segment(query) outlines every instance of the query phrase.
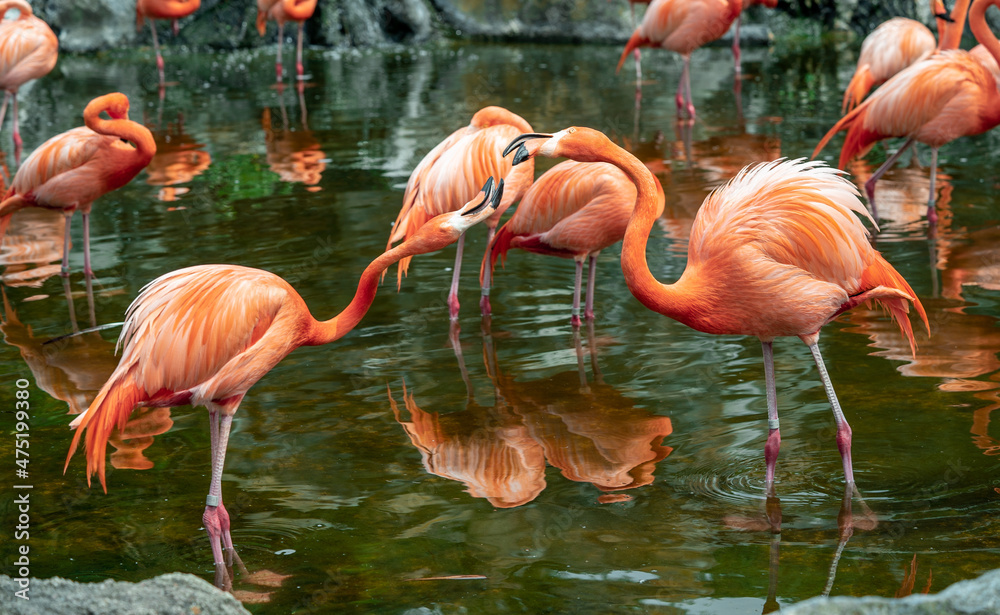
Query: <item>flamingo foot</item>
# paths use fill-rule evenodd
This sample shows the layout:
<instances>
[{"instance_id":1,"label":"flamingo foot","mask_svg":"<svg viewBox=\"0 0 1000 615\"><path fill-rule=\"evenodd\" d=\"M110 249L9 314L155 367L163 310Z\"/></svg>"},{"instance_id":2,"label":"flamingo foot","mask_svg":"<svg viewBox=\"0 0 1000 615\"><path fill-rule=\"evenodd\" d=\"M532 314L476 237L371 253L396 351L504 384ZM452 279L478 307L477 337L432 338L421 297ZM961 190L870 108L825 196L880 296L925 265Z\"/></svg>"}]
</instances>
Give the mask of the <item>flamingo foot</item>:
<instances>
[{"instance_id":1,"label":"flamingo foot","mask_svg":"<svg viewBox=\"0 0 1000 615\"><path fill-rule=\"evenodd\" d=\"M276 71L276 81L282 81L283 75L283 69L281 61L275 63Z\"/></svg>"},{"instance_id":2,"label":"flamingo foot","mask_svg":"<svg viewBox=\"0 0 1000 615\"><path fill-rule=\"evenodd\" d=\"M686 106L687 119L692 121L695 120L696 116L695 108L692 102L688 102Z\"/></svg>"},{"instance_id":3,"label":"flamingo foot","mask_svg":"<svg viewBox=\"0 0 1000 615\"><path fill-rule=\"evenodd\" d=\"M838 430L837 437L837 445L842 457L845 479L848 486L854 485L854 480L851 450L852 436L852 432L850 427L845 421Z\"/></svg>"},{"instance_id":4,"label":"flamingo foot","mask_svg":"<svg viewBox=\"0 0 1000 615\"><path fill-rule=\"evenodd\" d=\"M595 315L593 311L594 310L585 310L584 317L586 320L591 321L595 320Z\"/></svg>"},{"instance_id":5,"label":"flamingo foot","mask_svg":"<svg viewBox=\"0 0 1000 615\"><path fill-rule=\"evenodd\" d=\"M458 320L459 311L460 305L458 300L457 295L449 294L447 302L449 308L449 312L451 320Z\"/></svg>"},{"instance_id":6,"label":"flamingo foot","mask_svg":"<svg viewBox=\"0 0 1000 615\"><path fill-rule=\"evenodd\" d=\"M938 215L936 211L935 203L931 202L928 204L927 215L928 224L932 227L936 226L938 222Z\"/></svg>"},{"instance_id":7,"label":"flamingo foot","mask_svg":"<svg viewBox=\"0 0 1000 615\"><path fill-rule=\"evenodd\" d=\"M574 328L578 328L581 326L582 322L580 316L577 314L573 314L571 317L571 324Z\"/></svg>"},{"instance_id":8,"label":"flamingo foot","mask_svg":"<svg viewBox=\"0 0 1000 615\"><path fill-rule=\"evenodd\" d=\"M302 63L297 61L296 66L296 70L298 79L303 79L304 73L304 67Z\"/></svg>"},{"instance_id":9,"label":"flamingo foot","mask_svg":"<svg viewBox=\"0 0 1000 615\"><path fill-rule=\"evenodd\" d=\"M12 136L14 145L16 149L20 150L23 144L22 139L18 131L14 131Z\"/></svg>"},{"instance_id":10,"label":"flamingo foot","mask_svg":"<svg viewBox=\"0 0 1000 615\"><path fill-rule=\"evenodd\" d=\"M230 530L231 526L228 512L220 500L218 506L206 506L203 516L203 524L208 534L215 564L215 585L221 589L227 591L231 589L234 576L233 568L234 562L242 575L247 575L248 573L241 559L236 552L233 546Z\"/></svg>"},{"instance_id":11,"label":"flamingo foot","mask_svg":"<svg viewBox=\"0 0 1000 615\"><path fill-rule=\"evenodd\" d=\"M483 316L489 316L491 313L491 305L489 295L485 294L481 296L480 304L481 312Z\"/></svg>"},{"instance_id":12,"label":"flamingo foot","mask_svg":"<svg viewBox=\"0 0 1000 615\"><path fill-rule=\"evenodd\" d=\"M684 98L679 91L675 96L675 102L679 115L683 109L684 110L685 106L685 102Z\"/></svg>"},{"instance_id":13,"label":"flamingo foot","mask_svg":"<svg viewBox=\"0 0 1000 615\"><path fill-rule=\"evenodd\" d=\"M780 429L772 429L769 434L765 447L765 456L766 468L765 487L767 494L773 493L774 478L777 459L780 451Z\"/></svg>"}]
</instances>

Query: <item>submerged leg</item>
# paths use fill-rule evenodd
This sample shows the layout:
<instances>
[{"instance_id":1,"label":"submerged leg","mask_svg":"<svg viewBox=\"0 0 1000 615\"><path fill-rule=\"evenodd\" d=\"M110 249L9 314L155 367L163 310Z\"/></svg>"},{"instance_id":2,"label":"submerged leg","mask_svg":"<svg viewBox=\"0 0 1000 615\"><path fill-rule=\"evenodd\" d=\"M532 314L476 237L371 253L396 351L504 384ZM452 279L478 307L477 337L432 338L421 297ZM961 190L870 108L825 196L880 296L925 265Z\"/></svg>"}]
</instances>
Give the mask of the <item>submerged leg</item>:
<instances>
[{"instance_id":1,"label":"submerged leg","mask_svg":"<svg viewBox=\"0 0 1000 615\"><path fill-rule=\"evenodd\" d=\"M596 274L596 262L597 254L595 253L590 255L589 260L588 279L588 283L584 316L588 320L592 321L595 317L593 308L594 302L594 297L596 282L595 276Z\"/></svg>"},{"instance_id":2,"label":"submerged leg","mask_svg":"<svg viewBox=\"0 0 1000 615\"><path fill-rule=\"evenodd\" d=\"M83 225L84 258L84 273L87 278L93 277L93 271L91 265L89 226L89 213L86 212L82 213Z\"/></svg>"},{"instance_id":3,"label":"submerged leg","mask_svg":"<svg viewBox=\"0 0 1000 615\"><path fill-rule=\"evenodd\" d=\"M768 437L765 447L765 461L766 465L765 486L766 491L769 496L774 495L774 479L776 464L780 449L780 434L776 395L776 386L773 361L773 343L761 341L762 345L765 373L765 381L768 417Z\"/></svg>"},{"instance_id":4,"label":"submerged leg","mask_svg":"<svg viewBox=\"0 0 1000 615\"><path fill-rule=\"evenodd\" d=\"M164 60L163 60L158 42L157 34L155 24L155 20L151 19L149 21L151 28L153 45L156 57L156 63L158 71L159 80L159 84L163 85L165 81L164 74Z\"/></svg>"},{"instance_id":5,"label":"submerged leg","mask_svg":"<svg viewBox=\"0 0 1000 615\"><path fill-rule=\"evenodd\" d=\"M734 68L737 79L741 76L741 62L740 39L740 34L741 14L737 16L735 23L735 29L732 50L734 61Z\"/></svg>"},{"instance_id":6,"label":"submerged leg","mask_svg":"<svg viewBox=\"0 0 1000 615\"><path fill-rule=\"evenodd\" d=\"M817 366L828 398L832 408L837 429L837 440L838 448L841 454L846 483L849 487L854 485L854 480L851 453L852 431L843 413L829 377L817 343L813 342L809 347Z\"/></svg>"},{"instance_id":7,"label":"submerged leg","mask_svg":"<svg viewBox=\"0 0 1000 615\"><path fill-rule=\"evenodd\" d=\"M496 228L488 228L487 246L483 262L483 278L481 288L481 298L480 302L481 312L482 316L489 316L491 313L491 306L489 297L491 288L492 276L492 268L490 265L492 258L493 239L496 232Z\"/></svg>"},{"instance_id":8,"label":"submerged leg","mask_svg":"<svg viewBox=\"0 0 1000 615\"><path fill-rule=\"evenodd\" d=\"M71 222L73 214L73 210L68 210L64 212L65 221L64 240L64 245L61 270L61 275L68 278L70 269L69 262L70 243L71 233Z\"/></svg>"},{"instance_id":9,"label":"submerged leg","mask_svg":"<svg viewBox=\"0 0 1000 615\"><path fill-rule=\"evenodd\" d=\"M938 151L938 147L931 147L931 153L930 184L929 191L927 217L929 225L933 226L937 224L938 218L935 205L936 199L936 195L935 191Z\"/></svg>"},{"instance_id":10,"label":"submerged leg","mask_svg":"<svg viewBox=\"0 0 1000 615\"><path fill-rule=\"evenodd\" d=\"M304 22L299 22L298 26L297 49L297 59L296 64L297 78L301 80L304 74L304 68L302 59L303 47L303 42Z\"/></svg>"},{"instance_id":11,"label":"submerged leg","mask_svg":"<svg viewBox=\"0 0 1000 615\"><path fill-rule=\"evenodd\" d=\"M875 201L875 187L876 183L887 170L892 167L902 154L914 144L914 138L910 137L889 159L888 158L865 183L865 190L873 217L878 221L878 216Z\"/></svg>"},{"instance_id":12,"label":"submerged leg","mask_svg":"<svg viewBox=\"0 0 1000 615\"><path fill-rule=\"evenodd\" d=\"M276 81L281 82L283 77L282 58L283 30L283 23L279 21L278 24L278 41L277 48L276 71Z\"/></svg>"},{"instance_id":13,"label":"submerged leg","mask_svg":"<svg viewBox=\"0 0 1000 615\"><path fill-rule=\"evenodd\" d=\"M453 320L457 319L460 306L458 299L458 291L460 276L462 259L464 248L464 243L465 235L463 234L458 241L452 281L448 297L448 302L450 318Z\"/></svg>"},{"instance_id":14,"label":"submerged leg","mask_svg":"<svg viewBox=\"0 0 1000 615\"><path fill-rule=\"evenodd\" d=\"M229 435L235 407L229 412L222 408L213 405L209 410L212 456L212 471L209 494L206 499L206 507L203 516L203 524L209 536L216 571L215 578L216 586L228 590L231 586L231 571L227 569L231 567L235 559L243 570L242 562L235 553L230 532L230 517L222 502L221 481Z\"/></svg>"},{"instance_id":15,"label":"submerged leg","mask_svg":"<svg viewBox=\"0 0 1000 615\"><path fill-rule=\"evenodd\" d=\"M573 298L573 305L571 319L571 323L574 329L579 327L581 323L580 312L580 301L582 281L582 277L583 261L578 259L575 262L576 267L574 293Z\"/></svg>"},{"instance_id":16,"label":"submerged leg","mask_svg":"<svg viewBox=\"0 0 1000 615\"><path fill-rule=\"evenodd\" d=\"M695 107L693 103L693 97L691 89L690 74L690 56L685 56L684 60L683 79L686 98L685 107L687 114L687 119L691 120L695 119Z\"/></svg>"}]
</instances>

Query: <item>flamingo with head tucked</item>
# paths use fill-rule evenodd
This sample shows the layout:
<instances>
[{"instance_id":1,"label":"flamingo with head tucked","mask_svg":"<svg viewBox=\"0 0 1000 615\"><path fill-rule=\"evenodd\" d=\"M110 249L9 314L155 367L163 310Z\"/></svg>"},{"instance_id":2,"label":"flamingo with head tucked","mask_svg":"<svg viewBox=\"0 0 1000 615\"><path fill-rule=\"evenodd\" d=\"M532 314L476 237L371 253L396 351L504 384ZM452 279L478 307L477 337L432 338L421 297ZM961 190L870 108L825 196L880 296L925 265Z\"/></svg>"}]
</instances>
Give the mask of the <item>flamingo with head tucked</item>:
<instances>
[{"instance_id":1,"label":"flamingo with head tucked","mask_svg":"<svg viewBox=\"0 0 1000 615\"><path fill-rule=\"evenodd\" d=\"M124 186L148 164L156 152L153 136L145 126L128 119L129 101L123 93L112 93L93 99L85 108L83 114L85 126L72 129L51 138L36 149L18 170L0 206L0 243L14 212L27 207L38 207L61 210L66 218L62 271L64 276L69 274L70 221L74 212L79 209L83 214L85 274L93 276L90 257L89 214L94 201L106 193ZM101 112L106 112L111 119L102 119Z\"/></svg>"},{"instance_id":2,"label":"flamingo with head tucked","mask_svg":"<svg viewBox=\"0 0 1000 615\"><path fill-rule=\"evenodd\" d=\"M904 278L868 243L868 232L857 215L871 218L858 198L857 189L836 171L819 162L777 161L745 167L735 178L709 195L699 210L689 238L687 267L677 282L665 285L654 278L646 262L647 237L657 217L658 194L652 173L634 156L615 145L603 134L593 129L571 127L552 135L524 134L510 144L505 153L516 149L515 164L536 154L588 162L608 162L619 167L637 186L638 198L624 238L621 262L628 289L645 306L704 333L756 336L761 340L764 358L769 434L765 449L767 491L772 491L780 440L771 342L778 336L798 336L810 348L833 411L846 483L854 484L850 430L826 370L818 344L820 327L859 304L873 302L886 307L916 351L907 311L911 302L927 326L925 310Z\"/></svg>"}]
</instances>

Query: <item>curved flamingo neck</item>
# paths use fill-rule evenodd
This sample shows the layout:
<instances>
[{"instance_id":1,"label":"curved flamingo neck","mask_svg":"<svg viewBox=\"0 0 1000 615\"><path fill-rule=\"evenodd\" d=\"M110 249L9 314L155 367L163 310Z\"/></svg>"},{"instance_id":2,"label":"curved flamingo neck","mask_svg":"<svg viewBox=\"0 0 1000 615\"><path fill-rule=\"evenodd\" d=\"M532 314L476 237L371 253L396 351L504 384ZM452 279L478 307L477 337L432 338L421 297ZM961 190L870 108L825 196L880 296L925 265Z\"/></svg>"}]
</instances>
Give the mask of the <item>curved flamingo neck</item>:
<instances>
[{"instance_id":1,"label":"curved flamingo neck","mask_svg":"<svg viewBox=\"0 0 1000 615\"><path fill-rule=\"evenodd\" d=\"M136 146L136 163L140 169L146 166L155 154L156 148L154 139L150 131L139 123L124 118L118 119L104 119L99 115L108 108L89 105L84 112L84 122L87 127L99 134L117 137L129 141Z\"/></svg>"},{"instance_id":2,"label":"curved flamingo neck","mask_svg":"<svg viewBox=\"0 0 1000 615\"><path fill-rule=\"evenodd\" d=\"M2 0L0 3L0 20L6 12L11 9L16 9L19 13L18 19L22 19L33 16L33 11L30 5L24 0Z\"/></svg>"},{"instance_id":3,"label":"curved flamingo neck","mask_svg":"<svg viewBox=\"0 0 1000 615\"><path fill-rule=\"evenodd\" d=\"M647 308L685 323L685 315L689 312L690 298L686 297L678 284L664 284L655 279L649 269L646 257L646 250L649 234L659 214L658 199L658 184L650 171L632 154L612 144L608 143L598 157L620 168L637 187L636 204L627 226L623 242L621 261L622 270L629 290Z\"/></svg>"},{"instance_id":4,"label":"curved flamingo neck","mask_svg":"<svg viewBox=\"0 0 1000 615\"><path fill-rule=\"evenodd\" d=\"M362 273L353 299L343 311L329 320L314 322L313 329L303 345L323 345L339 339L356 327L373 303L382 273L390 266L403 258L432 251L443 247L445 245L429 246L423 241L411 239L385 252L371 262Z\"/></svg>"},{"instance_id":5,"label":"curved flamingo neck","mask_svg":"<svg viewBox=\"0 0 1000 615\"><path fill-rule=\"evenodd\" d=\"M985 14L987 9L991 6L1000 6L1000 0L981 0L972 7L969 17L970 23L970 28L978 42L984 46L997 61L1000 65L1000 42L987 25ZM962 0L966 2L969 0Z\"/></svg>"},{"instance_id":6,"label":"curved flamingo neck","mask_svg":"<svg viewBox=\"0 0 1000 615\"><path fill-rule=\"evenodd\" d=\"M949 50L958 48L960 44L965 25L966 17L969 11L969 7L971 0L957 0L950 15L954 22L944 25L944 33L939 41L938 50L941 51Z\"/></svg>"}]
</instances>

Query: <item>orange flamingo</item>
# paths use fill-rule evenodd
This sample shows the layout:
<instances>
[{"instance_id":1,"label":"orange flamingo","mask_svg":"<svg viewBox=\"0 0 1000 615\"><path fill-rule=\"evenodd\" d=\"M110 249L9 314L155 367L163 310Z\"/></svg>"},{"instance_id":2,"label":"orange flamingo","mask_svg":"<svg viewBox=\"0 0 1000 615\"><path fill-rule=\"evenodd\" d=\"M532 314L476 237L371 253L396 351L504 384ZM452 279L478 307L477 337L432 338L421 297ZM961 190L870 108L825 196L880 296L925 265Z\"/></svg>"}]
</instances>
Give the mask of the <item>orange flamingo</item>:
<instances>
[{"instance_id":1,"label":"orange flamingo","mask_svg":"<svg viewBox=\"0 0 1000 615\"><path fill-rule=\"evenodd\" d=\"M907 137L906 141L865 183L865 189L874 214L875 210L875 184L906 150L918 141L931 147L931 185L927 214L930 225L936 223L934 178L936 174L938 148L960 137L981 134L1000 124L1000 96L997 79L988 67L969 52L958 50L948 50L911 66L897 74L864 102L837 122L819 143L813 153L814 158L838 131L847 130L838 165L844 167L854 157L863 155L878 141L892 137ZM1000 43L987 26L984 13L989 6L1000 5L1000 0L982 0L973 6L969 15L970 28L977 39L996 60L1000 63ZM962 24L969 0L961 0L956 5L956 25Z\"/></svg>"},{"instance_id":2,"label":"orange flamingo","mask_svg":"<svg viewBox=\"0 0 1000 615\"><path fill-rule=\"evenodd\" d=\"M496 211L486 223L488 228L487 251L483 261L488 260L493 237L501 216L511 204L519 200L532 183L534 171L533 161L525 167L516 169L500 155L506 143L519 134L531 131L530 125L521 117L501 107L489 106L478 111L468 126L458 129L427 153L410 175L403 198L403 205L396 219L387 246L410 237L431 217L460 208L462 204L468 201L486 178L492 176L504 177L507 186L504 197ZM458 318L459 304L457 296L465 237L459 239L448 300L450 316L453 320ZM480 303L483 314L490 314L489 295L491 276L487 270L481 283L482 293ZM406 274L410 259L404 257L399 264L397 287L401 286L402 279Z\"/></svg>"},{"instance_id":3,"label":"orange flamingo","mask_svg":"<svg viewBox=\"0 0 1000 615\"><path fill-rule=\"evenodd\" d=\"M189 16L200 7L201 0L136 0L136 20L137 30L141 31L145 19L149 19L151 28L153 45L155 51L160 87L164 85L164 63L159 47L155 23L155 19L167 19L172 20L173 33L176 37L179 30L178 19Z\"/></svg>"},{"instance_id":4,"label":"orange flamingo","mask_svg":"<svg viewBox=\"0 0 1000 615\"><path fill-rule=\"evenodd\" d=\"M266 32L266 23L268 19L276 21L278 25L278 44L276 66L276 80L280 82L283 78L282 59L283 27L286 21L294 21L298 23L296 71L298 79L303 79L304 73L302 58L302 53L304 22L312 16L316 8L317 0L257 0L258 12L256 23L260 36L264 36Z\"/></svg>"},{"instance_id":5,"label":"orange flamingo","mask_svg":"<svg viewBox=\"0 0 1000 615\"><path fill-rule=\"evenodd\" d=\"M657 193L651 172L637 159L596 130L573 127L551 135L524 134L509 145L505 154L516 148L515 163L535 154L585 161L606 161L620 167L638 187L638 198L623 241L622 268L630 292L647 307L704 333L758 336L763 348L768 411L769 434L765 450L767 491L772 491L780 440L773 366L772 341L777 336L797 336L805 342L813 355L837 424L837 441L848 486L854 483L851 455L851 430L841 409L818 347L819 329L841 313L863 303L874 302L886 307L916 351L907 312L911 301L927 327L926 313L907 282L868 242L868 232L855 213L871 218L858 198L857 189L833 169L818 162L776 161L745 168L734 179L708 196L698 212L690 236L687 267L676 284L662 284L653 277L646 262L646 242L657 215ZM523 144L530 140L533 152Z\"/></svg>"},{"instance_id":6,"label":"orange flamingo","mask_svg":"<svg viewBox=\"0 0 1000 615\"><path fill-rule=\"evenodd\" d=\"M225 545L231 563L233 552L229 517L222 502L221 479L232 418L248 389L293 350L304 345L323 345L341 338L358 324L374 300L380 274L399 258L438 250L456 241L469 227L489 217L503 192L503 181L495 189L492 177L482 189L486 196L479 202L470 202L461 210L436 217L411 239L377 257L363 273L353 300L340 314L322 323L313 318L301 297L284 279L265 271L232 265L204 265L183 269L163 275L146 286L128 310L119 343L124 349L120 363L88 409L70 424L77 429L67 455L66 468L86 428L87 477L97 474L106 493L104 452L113 427L122 427L136 406L203 405L209 410L212 456L212 476L203 521L210 538L216 569L216 585L226 585L221 544Z\"/></svg>"},{"instance_id":7,"label":"orange flamingo","mask_svg":"<svg viewBox=\"0 0 1000 615\"><path fill-rule=\"evenodd\" d=\"M17 19L0 21L0 87L6 92L0 110L0 126L2 124L8 102L13 97L12 122L16 157L19 163L22 140L19 133L18 120L17 92L20 86L27 82L47 75L56 64L58 56L58 39L46 23L33 15L30 5L25 0L0 0L0 18L9 10L14 9L20 14Z\"/></svg>"},{"instance_id":8,"label":"orange flamingo","mask_svg":"<svg viewBox=\"0 0 1000 615\"><path fill-rule=\"evenodd\" d=\"M26 207L39 207L62 210L66 218L62 271L64 276L69 274L69 257L70 224L73 213L79 209L83 214L85 274L92 277L89 242L89 214L94 200L106 193L124 186L148 164L156 152L153 136L146 127L128 119L129 101L123 93L112 93L92 99L83 112L85 126L72 129L49 139L31 154L17 172L0 206L0 243L10 222L11 214ZM101 118L101 112L107 112L111 120Z\"/></svg>"},{"instance_id":9,"label":"orange flamingo","mask_svg":"<svg viewBox=\"0 0 1000 615\"><path fill-rule=\"evenodd\" d=\"M696 49L723 36L736 21L737 25L733 46L735 69L740 74L739 21L743 9L754 4L762 4L773 9L777 4L777 0L653 0L645 12L642 23L635 29L625 47L619 60L616 72L620 70L629 53L642 46L661 47L678 53L682 56L684 65L675 100L680 114L683 109L691 120L696 116L690 86L690 54Z\"/></svg>"},{"instance_id":10,"label":"orange flamingo","mask_svg":"<svg viewBox=\"0 0 1000 615\"><path fill-rule=\"evenodd\" d=\"M540 176L525 194L514 214L497 232L488 251L490 261L484 260L481 267L481 279L487 270L494 270L498 256L505 260L509 248L518 248L531 252L575 259L576 265L575 289L571 322L574 327L581 326L580 303L583 263L589 261L588 284L584 317L591 321L594 317L593 307L595 286L596 259L601 250L621 241L636 201L636 187L621 170L611 164L564 161ZM658 216L663 212L665 200L661 185L654 177L658 192Z\"/></svg>"},{"instance_id":11,"label":"orange flamingo","mask_svg":"<svg viewBox=\"0 0 1000 615\"><path fill-rule=\"evenodd\" d=\"M938 44L930 30L920 22L909 18L895 17L881 24L864 39L858 59L856 70L845 91L842 104L842 113L852 110L865 98L872 87L881 84L906 67L927 57L937 49ZM944 37L947 30L943 24L950 19L941 0L931 0L931 12L937 19L938 39L945 43ZM957 47L958 40L954 44L943 48L947 49Z\"/></svg>"}]
</instances>

